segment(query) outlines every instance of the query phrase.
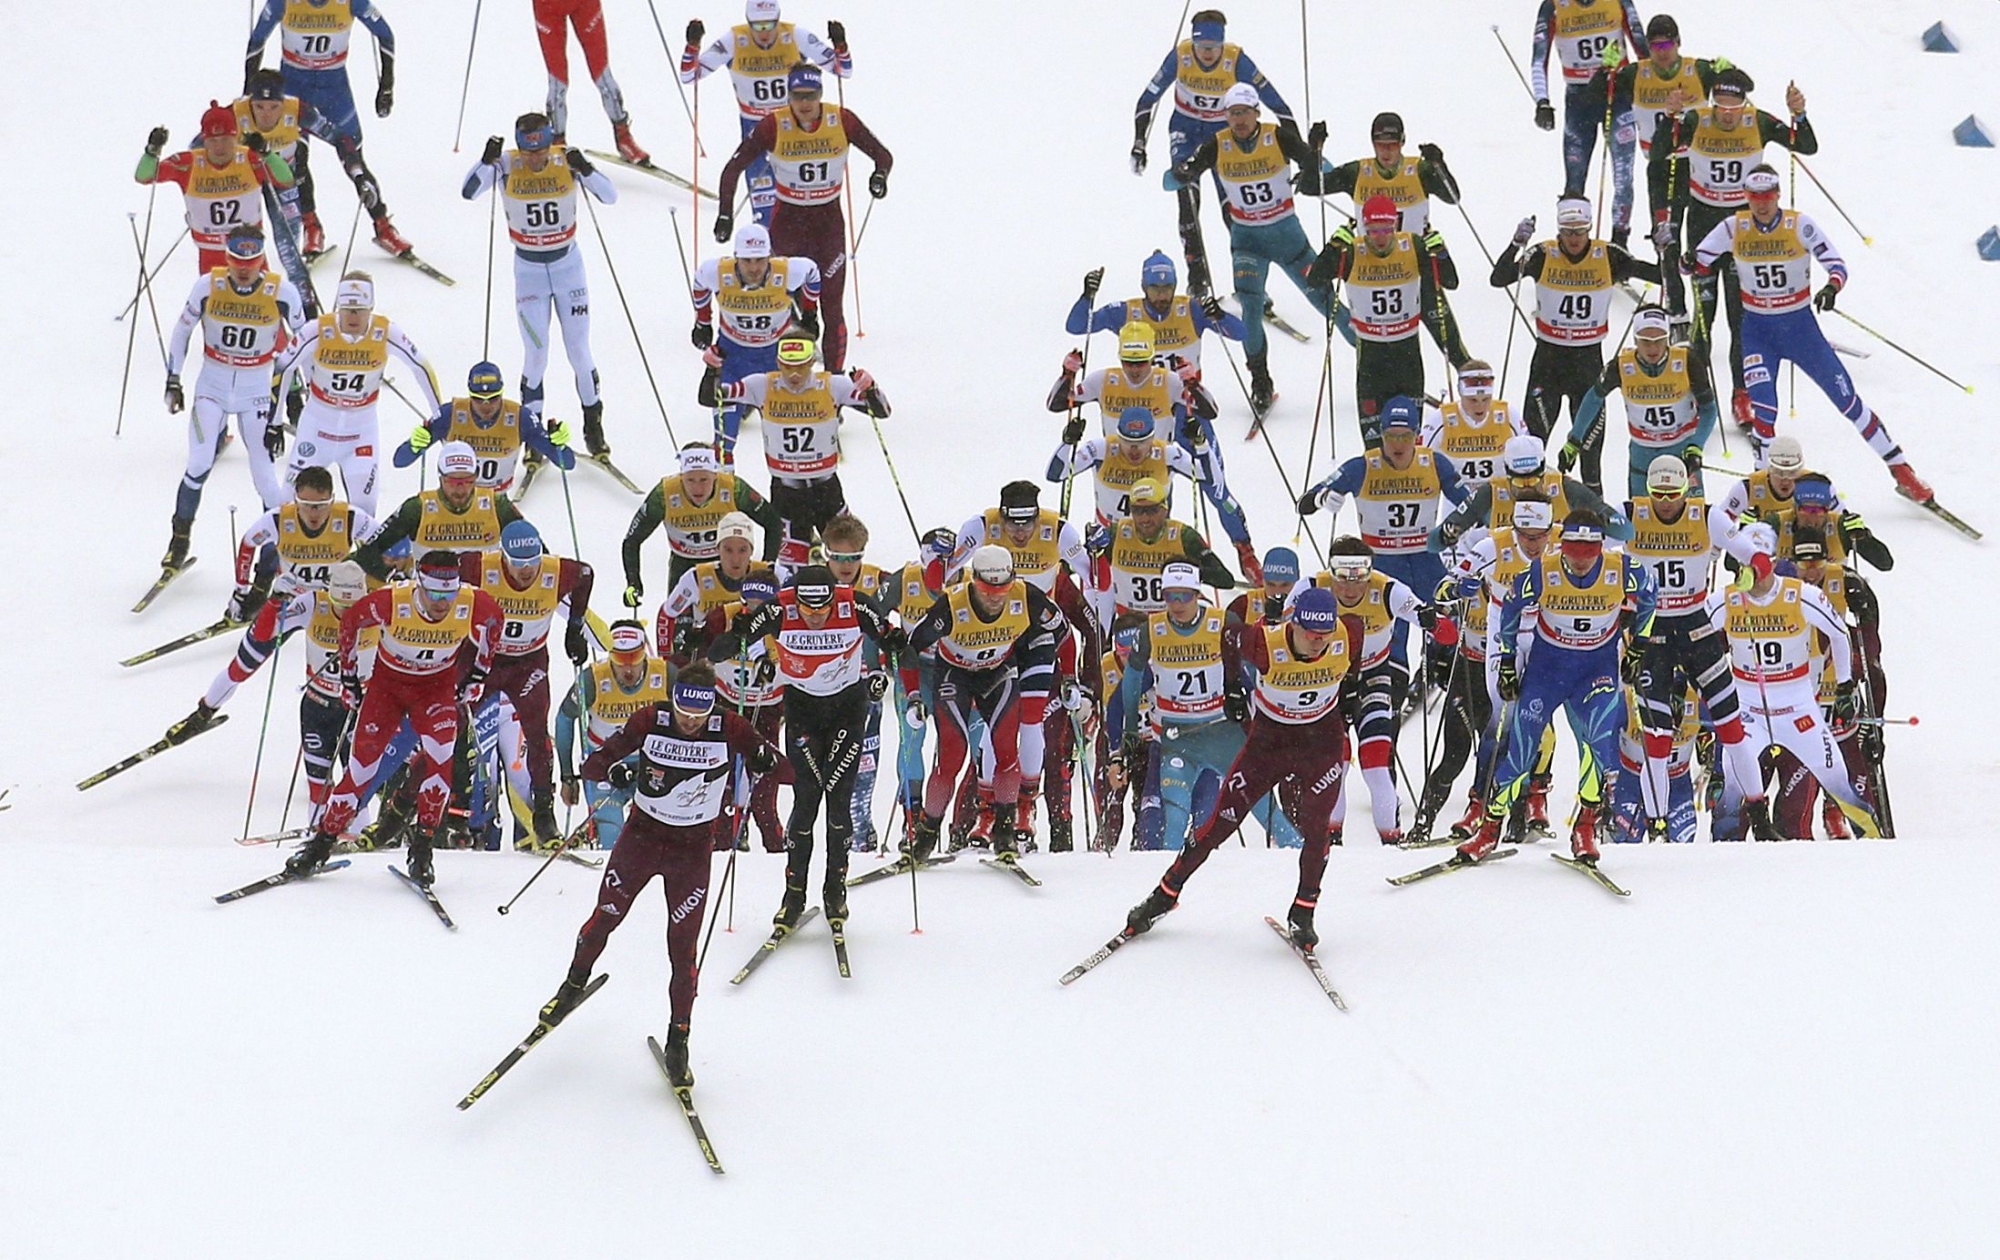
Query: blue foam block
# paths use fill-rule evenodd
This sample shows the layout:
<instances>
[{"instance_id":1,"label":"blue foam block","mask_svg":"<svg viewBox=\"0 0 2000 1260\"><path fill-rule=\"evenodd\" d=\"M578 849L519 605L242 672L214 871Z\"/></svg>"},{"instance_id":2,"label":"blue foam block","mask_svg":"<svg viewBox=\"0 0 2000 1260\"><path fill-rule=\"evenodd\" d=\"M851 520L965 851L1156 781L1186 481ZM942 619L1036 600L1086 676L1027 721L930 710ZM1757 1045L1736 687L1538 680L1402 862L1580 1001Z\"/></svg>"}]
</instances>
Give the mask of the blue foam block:
<instances>
[{"instance_id":1,"label":"blue foam block","mask_svg":"<svg viewBox=\"0 0 2000 1260\"><path fill-rule=\"evenodd\" d=\"M1928 52L1949 53L1956 53L1961 50L1956 38L1940 20L1924 31L1922 38L1924 50Z\"/></svg>"},{"instance_id":2,"label":"blue foam block","mask_svg":"<svg viewBox=\"0 0 2000 1260\"><path fill-rule=\"evenodd\" d=\"M1995 142L1989 129L1975 115L1970 115L1953 129L1953 135L1956 143L1962 147L1995 147Z\"/></svg>"},{"instance_id":3,"label":"blue foam block","mask_svg":"<svg viewBox=\"0 0 2000 1260\"><path fill-rule=\"evenodd\" d=\"M2000 226L1991 226L1978 239L1977 247L1981 258L1990 261L2000 261Z\"/></svg>"}]
</instances>

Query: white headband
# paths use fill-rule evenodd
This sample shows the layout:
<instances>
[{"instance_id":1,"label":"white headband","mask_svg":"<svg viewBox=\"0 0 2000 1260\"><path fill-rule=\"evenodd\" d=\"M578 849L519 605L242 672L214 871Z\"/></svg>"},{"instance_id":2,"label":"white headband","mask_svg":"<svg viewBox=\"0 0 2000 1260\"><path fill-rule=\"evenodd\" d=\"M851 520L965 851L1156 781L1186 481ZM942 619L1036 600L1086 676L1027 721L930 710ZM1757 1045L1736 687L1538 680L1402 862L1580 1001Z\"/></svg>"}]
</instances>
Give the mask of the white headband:
<instances>
[{"instance_id":1,"label":"white headband","mask_svg":"<svg viewBox=\"0 0 2000 1260\"><path fill-rule=\"evenodd\" d=\"M336 308L351 307L372 308L374 304L374 290L372 281L356 278L350 278L339 281L334 304Z\"/></svg>"}]
</instances>

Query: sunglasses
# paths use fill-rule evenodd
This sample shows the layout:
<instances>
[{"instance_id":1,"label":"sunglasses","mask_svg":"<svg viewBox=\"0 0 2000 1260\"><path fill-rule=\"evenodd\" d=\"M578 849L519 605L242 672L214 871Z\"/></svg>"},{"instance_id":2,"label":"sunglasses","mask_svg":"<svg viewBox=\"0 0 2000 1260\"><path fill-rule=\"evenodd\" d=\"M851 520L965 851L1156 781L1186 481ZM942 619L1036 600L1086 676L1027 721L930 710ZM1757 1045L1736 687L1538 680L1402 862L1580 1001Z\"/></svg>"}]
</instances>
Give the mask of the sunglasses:
<instances>
[{"instance_id":1,"label":"sunglasses","mask_svg":"<svg viewBox=\"0 0 2000 1260\"><path fill-rule=\"evenodd\" d=\"M865 553L859 551L845 552L828 551L824 554L829 561L841 563L858 563L862 561Z\"/></svg>"},{"instance_id":2,"label":"sunglasses","mask_svg":"<svg viewBox=\"0 0 2000 1260\"><path fill-rule=\"evenodd\" d=\"M769 32L776 29L778 24L776 20L764 20L749 22L750 29L762 33Z\"/></svg>"},{"instance_id":3,"label":"sunglasses","mask_svg":"<svg viewBox=\"0 0 2000 1260\"><path fill-rule=\"evenodd\" d=\"M1195 601L1199 596L1199 592L1194 590L1174 589L1163 592L1163 599L1169 603L1183 603Z\"/></svg>"}]
</instances>

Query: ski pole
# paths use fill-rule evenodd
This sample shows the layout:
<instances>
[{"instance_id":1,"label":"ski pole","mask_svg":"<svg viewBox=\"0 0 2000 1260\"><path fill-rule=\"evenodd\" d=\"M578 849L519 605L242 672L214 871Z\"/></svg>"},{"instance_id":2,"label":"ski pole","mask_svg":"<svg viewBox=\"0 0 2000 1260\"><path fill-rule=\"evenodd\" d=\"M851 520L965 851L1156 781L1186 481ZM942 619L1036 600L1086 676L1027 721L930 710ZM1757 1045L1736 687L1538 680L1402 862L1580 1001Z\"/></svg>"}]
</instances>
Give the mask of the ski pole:
<instances>
[{"instance_id":1,"label":"ski pole","mask_svg":"<svg viewBox=\"0 0 2000 1260\"><path fill-rule=\"evenodd\" d=\"M1861 725L1901 725L1914 727L1920 725L1920 717L1913 715L1907 718L1873 717L1867 717L1856 719L1857 723Z\"/></svg>"},{"instance_id":2,"label":"ski pole","mask_svg":"<svg viewBox=\"0 0 2000 1260\"><path fill-rule=\"evenodd\" d=\"M880 424L879 419L870 412L870 419L900 501L914 536L921 546L922 532L917 526Z\"/></svg>"},{"instance_id":3,"label":"ski pole","mask_svg":"<svg viewBox=\"0 0 2000 1260\"><path fill-rule=\"evenodd\" d=\"M489 194L489 225L484 306L482 325L482 360L490 360L491 317L495 264L494 259L497 219L497 202L501 177L495 172Z\"/></svg>"},{"instance_id":4,"label":"ski pole","mask_svg":"<svg viewBox=\"0 0 2000 1260\"><path fill-rule=\"evenodd\" d=\"M869 223L872 218L872 212L878 199L871 197L866 210L863 215L859 231L855 233L854 242L850 251L850 259L858 258L859 245L864 237ZM857 287L857 325L859 321L858 285Z\"/></svg>"},{"instance_id":5,"label":"ski pole","mask_svg":"<svg viewBox=\"0 0 2000 1260\"><path fill-rule=\"evenodd\" d=\"M1496 23L1488 27L1501 47L1523 88L1532 101L1539 105L1539 99L1535 97L1534 91L1513 52L1501 36L1500 28Z\"/></svg>"},{"instance_id":6,"label":"ski pole","mask_svg":"<svg viewBox=\"0 0 2000 1260\"><path fill-rule=\"evenodd\" d=\"M247 842L250 832L250 825L261 768L261 761L265 745L269 719L278 672L277 665L285 643L283 632L273 629L280 636L267 663L270 668L270 676L267 685L267 692L257 749L253 763L253 770L240 842Z\"/></svg>"},{"instance_id":7,"label":"ski pole","mask_svg":"<svg viewBox=\"0 0 2000 1260\"><path fill-rule=\"evenodd\" d=\"M1872 237L1859 227L1802 158L1794 154L1793 159L1799 168L1805 171L1808 177L1851 229L1861 236L1864 245L1872 247Z\"/></svg>"},{"instance_id":8,"label":"ski pole","mask_svg":"<svg viewBox=\"0 0 2000 1260\"><path fill-rule=\"evenodd\" d=\"M853 181L845 178L842 182L846 203L845 223L847 234L848 248L845 263L854 296L855 316L855 327L854 336L858 339L865 337L861 295L856 264L857 238L854 229L853 194ZM844 80L836 72L835 77L838 108L845 115L844 92Z\"/></svg>"},{"instance_id":9,"label":"ski pole","mask_svg":"<svg viewBox=\"0 0 2000 1260\"><path fill-rule=\"evenodd\" d=\"M567 836L563 841L554 846L524 885L504 904L497 907L497 913L503 916L507 915L515 904L567 848Z\"/></svg>"},{"instance_id":10,"label":"ski pole","mask_svg":"<svg viewBox=\"0 0 2000 1260\"><path fill-rule=\"evenodd\" d=\"M135 290L130 309L135 309L148 280L145 255L146 241L149 237L157 186L157 182L149 184L146 232L140 243L140 252ZM120 401L114 433L114 437L122 436L122 420L129 390L129 376L135 343L137 319L128 328L128 344L121 387Z\"/></svg>"},{"instance_id":11,"label":"ski pole","mask_svg":"<svg viewBox=\"0 0 2000 1260\"><path fill-rule=\"evenodd\" d=\"M352 268L352 255L355 243L358 236L358 226L363 206L361 201L357 199L349 236L343 256L341 273L344 277Z\"/></svg>"},{"instance_id":12,"label":"ski pole","mask_svg":"<svg viewBox=\"0 0 2000 1260\"><path fill-rule=\"evenodd\" d=\"M664 52L671 65L675 67L674 79L694 136L694 146L697 157L705 154L699 135L698 112L689 106L686 88L680 76L680 62L675 57L660 21L653 0L647 0L649 11ZM700 78L694 79L695 89L695 99L698 104Z\"/></svg>"},{"instance_id":13,"label":"ski pole","mask_svg":"<svg viewBox=\"0 0 2000 1260\"><path fill-rule=\"evenodd\" d=\"M162 257L145 276L148 283L157 277L178 250L181 243L186 240L189 234L188 229L184 226L180 234ZM136 289L134 296L115 318L113 322L122 322L126 316L132 314L136 308L139 293ZM146 232L149 239L150 226Z\"/></svg>"},{"instance_id":14,"label":"ski pole","mask_svg":"<svg viewBox=\"0 0 2000 1260\"><path fill-rule=\"evenodd\" d=\"M671 443L677 450L680 444L674 432L642 339L639 334L606 239L598 219L592 199L586 191L580 198L587 210L626 318L649 383Z\"/></svg>"},{"instance_id":15,"label":"ski pole","mask_svg":"<svg viewBox=\"0 0 2000 1260\"><path fill-rule=\"evenodd\" d=\"M483 0L475 0L475 10L461 90L461 99L454 136L453 154L459 152L468 93L470 76L475 51Z\"/></svg>"},{"instance_id":16,"label":"ski pole","mask_svg":"<svg viewBox=\"0 0 2000 1260\"><path fill-rule=\"evenodd\" d=\"M1974 392L1973 387L1956 380L1906 348L1836 306L1833 311L1848 321L1940 378L1969 394Z\"/></svg>"},{"instance_id":17,"label":"ski pole","mask_svg":"<svg viewBox=\"0 0 2000 1260\"><path fill-rule=\"evenodd\" d=\"M281 833L287 829L290 808L296 793L297 782L302 767L303 741L295 754L294 768L285 798L277 831Z\"/></svg>"},{"instance_id":18,"label":"ski pole","mask_svg":"<svg viewBox=\"0 0 2000 1260\"><path fill-rule=\"evenodd\" d=\"M1461 202L1453 204L1461 215L1488 264L1489 269L1497 265L1496 258L1484 243L1483 238ZM1517 322L1533 336L1534 331L1527 321L1527 317L1519 310L1519 291L1520 283L1518 273L1516 280L1507 287L1513 306L1513 312ZM1508 350L1511 354L1512 325L1510 327ZM1504 393L1504 361L1500 392Z\"/></svg>"},{"instance_id":19,"label":"ski pole","mask_svg":"<svg viewBox=\"0 0 2000 1260\"><path fill-rule=\"evenodd\" d=\"M1278 455L1267 428L1259 424L1258 431L1279 473L1281 480L1291 501L1296 505L1299 495L1293 487L1282 460ZM1249 391L1226 340L1221 344L1225 356L1247 405L1250 401ZM1325 564L1324 554L1311 527L1306 526L1304 532L1323 568Z\"/></svg>"},{"instance_id":20,"label":"ski pole","mask_svg":"<svg viewBox=\"0 0 2000 1260\"><path fill-rule=\"evenodd\" d=\"M723 894L728 894L733 907L733 877L737 862L737 842L741 836L744 822L747 817L747 799L739 806L735 833L732 837L720 892L716 898L712 900L708 926L697 962L697 974L705 962L705 958L721 915L714 911L713 900L719 900ZM743 771L743 759L739 754L731 773L732 783Z\"/></svg>"},{"instance_id":21,"label":"ski pole","mask_svg":"<svg viewBox=\"0 0 2000 1260\"><path fill-rule=\"evenodd\" d=\"M1075 464L1078 442L1072 442L1069 446L1069 454L1066 464L1058 514L1066 521L1070 506L1073 481L1076 475ZM1087 377L1091 338L1088 311L1086 329L1077 379L1079 384ZM1066 426L1080 422L1082 405L1073 386L1070 409L1066 421Z\"/></svg>"},{"instance_id":22,"label":"ski pole","mask_svg":"<svg viewBox=\"0 0 2000 1260\"><path fill-rule=\"evenodd\" d=\"M150 283L144 283L143 289L163 367L169 363L162 327L157 312L154 289ZM143 266L145 246L139 234L136 222L136 215L128 212L128 224L133 240L135 251Z\"/></svg>"},{"instance_id":23,"label":"ski pole","mask_svg":"<svg viewBox=\"0 0 2000 1260\"><path fill-rule=\"evenodd\" d=\"M909 866L913 922L912 934L922 934L920 919L918 887L918 869L921 864L918 860L912 859Z\"/></svg>"},{"instance_id":24,"label":"ski pole","mask_svg":"<svg viewBox=\"0 0 2000 1260\"><path fill-rule=\"evenodd\" d=\"M1316 389L1315 410L1306 459L1302 472L1302 479L1310 489L1312 482L1311 473L1315 458L1317 439L1323 417L1330 416L1332 407L1331 360L1329 340L1327 357L1323 360L1322 375L1322 389ZM1293 539L1295 544L1301 536L1304 528L1305 514L1297 509L1297 500L1295 500L1295 527Z\"/></svg>"}]
</instances>

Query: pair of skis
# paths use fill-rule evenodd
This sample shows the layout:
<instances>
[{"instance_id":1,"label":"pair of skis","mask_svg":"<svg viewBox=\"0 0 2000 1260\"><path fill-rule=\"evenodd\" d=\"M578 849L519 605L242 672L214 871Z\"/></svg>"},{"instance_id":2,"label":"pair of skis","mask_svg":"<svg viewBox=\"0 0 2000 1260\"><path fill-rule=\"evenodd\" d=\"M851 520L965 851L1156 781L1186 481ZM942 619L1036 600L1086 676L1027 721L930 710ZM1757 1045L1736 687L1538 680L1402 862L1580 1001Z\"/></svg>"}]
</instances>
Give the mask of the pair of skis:
<instances>
[{"instance_id":1,"label":"pair of skis","mask_svg":"<svg viewBox=\"0 0 2000 1260\"><path fill-rule=\"evenodd\" d=\"M219 904L228 904L288 884L303 881L350 865L350 860L342 858L329 861L310 871L299 873L283 870L244 886L216 896L214 900ZM387 868L391 874L422 897L445 928L456 931L456 925L432 888L417 881L402 868L393 864Z\"/></svg>"},{"instance_id":2,"label":"pair of skis","mask_svg":"<svg viewBox=\"0 0 2000 1260\"><path fill-rule=\"evenodd\" d=\"M1437 876L1482 865L1515 855L1520 850L1510 847L1496 850L1483 858L1475 859L1457 852L1449 859L1401 876L1388 878L1387 882L1394 886L1403 887ZM1618 884L1602 871L1594 861L1587 861L1558 854L1549 855L1564 866L1585 875L1607 891L1621 897L1629 897L1631 892Z\"/></svg>"},{"instance_id":3,"label":"pair of skis","mask_svg":"<svg viewBox=\"0 0 2000 1260\"><path fill-rule=\"evenodd\" d=\"M667 1067L663 1048L656 1038L649 1036L646 1043L656 1063L668 1079L678 1104L708 1165L715 1174L722 1174L724 1170L693 1103L692 1087L674 1084ZM531 1050L557 1026L539 1019L534 1029L461 1099L456 1108L466 1110L478 1101ZM608 974L601 974L592 980L570 1011L570 1015L608 982Z\"/></svg>"},{"instance_id":4,"label":"pair of skis","mask_svg":"<svg viewBox=\"0 0 2000 1260\"><path fill-rule=\"evenodd\" d=\"M226 616L206 626L120 661L121 667L132 667L241 628L249 623L233 620Z\"/></svg>"},{"instance_id":5,"label":"pair of skis","mask_svg":"<svg viewBox=\"0 0 2000 1260\"><path fill-rule=\"evenodd\" d=\"M630 493L642 496L647 492L610 460L609 456L580 453L581 460L592 464L602 469ZM541 470L549 464L545 458L528 464L523 469L521 477L511 492L512 499L517 504L523 501L529 489Z\"/></svg>"},{"instance_id":6,"label":"pair of skis","mask_svg":"<svg viewBox=\"0 0 2000 1260\"><path fill-rule=\"evenodd\" d=\"M1301 941L1288 925L1270 916L1265 916L1264 921L1292 950L1305 965L1322 991L1337 1009L1344 1012L1349 1009L1316 955L1316 948ZM1139 934L1128 925L1096 951L1061 977L1059 984L1069 985L1099 965Z\"/></svg>"},{"instance_id":7,"label":"pair of skis","mask_svg":"<svg viewBox=\"0 0 2000 1260\"><path fill-rule=\"evenodd\" d=\"M787 940L792 938L821 914L821 907L813 906L806 909L795 924L788 926L775 926L770 934L729 982L733 985L742 985ZM844 979L853 978L844 933L844 922L830 922L838 974Z\"/></svg>"}]
</instances>

